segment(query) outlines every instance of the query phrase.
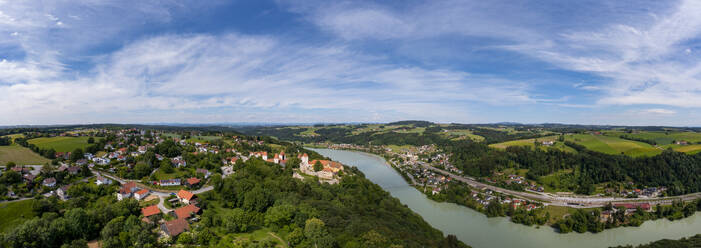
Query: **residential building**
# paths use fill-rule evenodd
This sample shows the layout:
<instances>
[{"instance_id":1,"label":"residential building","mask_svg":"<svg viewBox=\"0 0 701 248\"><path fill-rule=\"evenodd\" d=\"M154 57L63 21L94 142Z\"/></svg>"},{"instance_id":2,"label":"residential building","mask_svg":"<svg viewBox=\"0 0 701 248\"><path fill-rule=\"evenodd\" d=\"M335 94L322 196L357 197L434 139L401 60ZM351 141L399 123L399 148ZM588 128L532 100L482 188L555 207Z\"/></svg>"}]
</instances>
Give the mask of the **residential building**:
<instances>
[{"instance_id":1,"label":"residential building","mask_svg":"<svg viewBox=\"0 0 701 248\"><path fill-rule=\"evenodd\" d=\"M101 176L97 176L96 182L95 182L97 186L102 185L108 185L112 183L112 182L113 181L108 178Z\"/></svg>"},{"instance_id":2,"label":"residential building","mask_svg":"<svg viewBox=\"0 0 701 248\"><path fill-rule=\"evenodd\" d=\"M134 193L134 198L137 200L141 200L147 197L150 193L151 192L147 189L142 189Z\"/></svg>"},{"instance_id":3,"label":"residential building","mask_svg":"<svg viewBox=\"0 0 701 248\"><path fill-rule=\"evenodd\" d=\"M159 183L160 186L180 186L181 184L181 180L179 179L169 179L165 180L160 180Z\"/></svg>"},{"instance_id":4,"label":"residential building","mask_svg":"<svg viewBox=\"0 0 701 248\"><path fill-rule=\"evenodd\" d=\"M174 210L174 212L177 218L185 219L190 217L194 214L199 214L200 210L200 208L192 204L190 204L183 207Z\"/></svg>"},{"instance_id":5,"label":"residential building","mask_svg":"<svg viewBox=\"0 0 701 248\"><path fill-rule=\"evenodd\" d=\"M201 180L195 177L194 177L187 179L186 184L191 187L195 186L199 184Z\"/></svg>"},{"instance_id":6,"label":"residential building","mask_svg":"<svg viewBox=\"0 0 701 248\"><path fill-rule=\"evenodd\" d=\"M117 199L120 201L124 199L128 198L132 196L134 192L136 192L138 189L135 182L126 182L120 189L118 193L117 191Z\"/></svg>"},{"instance_id":7,"label":"residential building","mask_svg":"<svg viewBox=\"0 0 701 248\"><path fill-rule=\"evenodd\" d=\"M183 190L180 190L176 195L179 200L183 203L186 204L190 204L193 199L194 199L195 195L191 192Z\"/></svg>"},{"instance_id":8,"label":"residential building","mask_svg":"<svg viewBox=\"0 0 701 248\"><path fill-rule=\"evenodd\" d=\"M142 215L145 217L149 217L155 215L162 213L161 212L157 205L153 205L151 206L145 207L141 209Z\"/></svg>"},{"instance_id":9,"label":"residential building","mask_svg":"<svg viewBox=\"0 0 701 248\"><path fill-rule=\"evenodd\" d=\"M161 230L166 234L172 237L174 237L185 231L189 230L189 226L187 221L184 219L179 218L174 220L165 222L161 226Z\"/></svg>"},{"instance_id":10,"label":"residential building","mask_svg":"<svg viewBox=\"0 0 701 248\"><path fill-rule=\"evenodd\" d=\"M44 179L42 183L43 186L50 187L55 187L56 185L56 179L52 177L50 178Z\"/></svg>"},{"instance_id":11,"label":"residential building","mask_svg":"<svg viewBox=\"0 0 701 248\"><path fill-rule=\"evenodd\" d=\"M67 200L69 198L67 190L70 188L70 185L66 185L66 186L61 187L57 190L56 191L56 195L62 200Z\"/></svg>"}]
</instances>

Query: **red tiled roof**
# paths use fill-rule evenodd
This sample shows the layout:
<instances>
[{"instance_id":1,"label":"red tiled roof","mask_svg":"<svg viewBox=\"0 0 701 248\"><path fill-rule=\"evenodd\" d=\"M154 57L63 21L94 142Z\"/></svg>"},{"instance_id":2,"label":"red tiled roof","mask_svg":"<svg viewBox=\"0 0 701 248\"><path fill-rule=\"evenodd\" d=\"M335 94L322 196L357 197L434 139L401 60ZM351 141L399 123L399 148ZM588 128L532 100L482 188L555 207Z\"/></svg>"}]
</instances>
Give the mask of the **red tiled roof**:
<instances>
[{"instance_id":1,"label":"red tiled roof","mask_svg":"<svg viewBox=\"0 0 701 248\"><path fill-rule=\"evenodd\" d=\"M145 217L148 217L153 215L160 214L161 212L157 205L153 205L141 209L142 213Z\"/></svg>"},{"instance_id":2,"label":"red tiled roof","mask_svg":"<svg viewBox=\"0 0 701 248\"><path fill-rule=\"evenodd\" d=\"M651 205L648 203L620 203L618 204L614 204L614 207L626 207L626 209L634 209L638 207L638 206L645 210L647 210L651 209Z\"/></svg>"},{"instance_id":3,"label":"red tiled roof","mask_svg":"<svg viewBox=\"0 0 701 248\"><path fill-rule=\"evenodd\" d=\"M176 214L178 218L186 218L190 217L193 213L198 213L200 210L200 208L194 205L190 204L189 205L176 209L175 210L175 214Z\"/></svg>"},{"instance_id":4,"label":"red tiled roof","mask_svg":"<svg viewBox=\"0 0 701 248\"><path fill-rule=\"evenodd\" d=\"M193 178L195 177L187 179L187 183L191 185L198 184L201 180L197 178Z\"/></svg>"},{"instance_id":5,"label":"red tiled roof","mask_svg":"<svg viewBox=\"0 0 701 248\"><path fill-rule=\"evenodd\" d=\"M140 195L142 196L148 193L150 191L146 189L143 189L135 193Z\"/></svg>"},{"instance_id":6,"label":"red tiled roof","mask_svg":"<svg viewBox=\"0 0 701 248\"><path fill-rule=\"evenodd\" d=\"M123 184L121 188L120 189L120 193L125 194L132 193L132 188L136 188L136 183L134 182L128 182L124 184Z\"/></svg>"},{"instance_id":7,"label":"red tiled roof","mask_svg":"<svg viewBox=\"0 0 701 248\"><path fill-rule=\"evenodd\" d=\"M187 221L183 219L177 219L175 220L169 221L164 224L167 233L171 236L176 236L186 230L189 230L189 227Z\"/></svg>"},{"instance_id":8,"label":"red tiled roof","mask_svg":"<svg viewBox=\"0 0 701 248\"><path fill-rule=\"evenodd\" d=\"M183 190L180 190L177 194L178 197L183 199L190 200L194 197L194 194L191 192Z\"/></svg>"}]
</instances>

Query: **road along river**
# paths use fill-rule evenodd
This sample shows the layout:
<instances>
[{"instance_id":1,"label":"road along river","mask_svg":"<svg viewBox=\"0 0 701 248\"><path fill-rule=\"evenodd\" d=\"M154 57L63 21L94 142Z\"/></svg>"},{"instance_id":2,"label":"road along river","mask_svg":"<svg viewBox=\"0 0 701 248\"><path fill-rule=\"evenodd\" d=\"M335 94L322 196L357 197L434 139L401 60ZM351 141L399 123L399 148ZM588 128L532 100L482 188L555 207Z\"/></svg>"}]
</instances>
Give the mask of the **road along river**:
<instances>
[{"instance_id":1,"label":"road along river","mask_svg":"<svg viewBox=\"0 0 701 248\"><path fill-rule=\"evenodd\" d=\"M411 186L392 168L381 157L366 153L342 150L320 149L311 149L330 158L350 166L357 166L366 176L370 180L379 185L414 211L423 217L429 224L447 234L454 234L462 241L476 248L527 247L605 247L628 244L636 245L662 239L677 239L701 233L701 214L698 213L691 217L676 221L661 220L649 221L638 227L624 227L606 230L600 233L578 233L560 234L555 232L552 228L545 226L539 228L526 226L510 222L508 218L488 218L484 215L469 208L450 203L441 203L430 200L420 192Z\"/></svg>"}]
</instances>

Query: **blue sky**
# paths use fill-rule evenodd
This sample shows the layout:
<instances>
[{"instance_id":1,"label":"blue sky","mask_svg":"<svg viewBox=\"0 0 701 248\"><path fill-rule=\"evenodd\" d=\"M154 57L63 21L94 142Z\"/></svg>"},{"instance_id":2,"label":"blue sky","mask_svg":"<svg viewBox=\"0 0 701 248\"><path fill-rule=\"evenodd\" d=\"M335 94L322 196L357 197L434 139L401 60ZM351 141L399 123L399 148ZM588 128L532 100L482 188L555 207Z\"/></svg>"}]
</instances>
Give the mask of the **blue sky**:
<instances>
[{"instance_id":1,"label":"blue sky","mask_svg":"<svg viewBox=\"0 0 701 248\"><path fill-rule=\"evenodd\" d=\"M86 0L24 1L0 0L0 107L0 125L35 124L111 123L316 122L380 122L415 119L443 122L479 123L498 122L701 126L701 14L701 1L413 1L196 1Z\"/></svg>"}]
</instances>

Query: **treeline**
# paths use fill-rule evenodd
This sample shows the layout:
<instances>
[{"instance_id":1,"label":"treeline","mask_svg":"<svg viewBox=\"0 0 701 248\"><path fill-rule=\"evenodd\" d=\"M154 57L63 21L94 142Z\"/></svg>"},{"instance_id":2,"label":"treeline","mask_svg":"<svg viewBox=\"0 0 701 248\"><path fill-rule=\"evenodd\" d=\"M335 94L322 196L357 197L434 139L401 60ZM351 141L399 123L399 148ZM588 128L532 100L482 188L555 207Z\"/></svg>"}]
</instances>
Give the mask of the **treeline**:
<instances>
[{"instance_id":1,"label":"treeline","mask_svg":"<svg viewBox=\"0 0 701 248\"><path fill-rule=\"evenodd\" d=\"M8 146L12 144L12 139L9 137L0 137L0 146Z\"/></svg>"},{"instance_id":2,"label":"treeline","mask_svg":"<svg viewBox=\"0 0 701 248\"><path fill-rule=\"evenodd\" d=\"M454 142L446 146L446 150L452 154L450 162L469 175L479 177L490 176L497 170L508 168L529 169L527 175L530 180L564 169L577 169L577 193L589 194L593 193L594 184L609 182L621 182L632 181L639 185L652 187L665 186L669 195L678 195L697 192L701 191L701 154L692 155L670 150L666 150L661 154L651 157L644 157L634 158L623 155L612 155L591 151L570 142L565 143L579 151L575 154L553 149L544 150L527 147L510 147L504 150L489 148L486 144L478 143Z\"/></svg>"},{"instance_id":3,"label":"treeline","mask_svg":"<svg viewBox=\"0 0 701 248\"><path fill-rule=\"evenodd\" d=\"M622 246L618 246L614 248L675 248L694 248L701 247L701 233L696 235L688 238L683 238L679 240L673 240L665 239L657 241L652 242L648 244L646 244L635 246L630 245Z\"/></svg>"},{"instance_id":4,"label":"treeline","mask_svg":"<svg viewBox=\"0 0 701 248\"><path fill-rule=\"evenodd\" d=\"M271 166L256 159L246 162L232 177L221 180L216 179L212 182L216 191L203 196L206 202L216 202L216 204L206 204L202 221L205 228L215 232L236 233L245 232L256 227L267 227L284 237L294 247L468 247L453 236L445 238L441 232L435 229L377 185L364 178L355 167L349 169L338 185L321 184L314 180L301 181L292 177L292 167Z\"/></svg>"},{"instance_id":5,"label":"treeline","mask_svg":"<svg viewBox=\"0 0 701 248\"><path fill-rule=\"evenodd\" d=\"M140 208L138 201L131 199L127 199L117 202L114 196L115 186L107 185L96 186L91 184L84 183L75 185L69 189L69 194L73 197L67 201L63 202L54 197L38 200L33 200L32 210L37 217L27 221L2 234L2 247L28 248L51 247L87 247L87 240L101 239L103 247L157 247L157 234L151 231L155 226L139 220Z\"/></svg>"},{"instance_id":6,"label":"treeline","mask_svg":"<svg viewBox=\"0 0 701 248\"><path fill-rule=\"evenodd\" d=\"M652 139L648 139L626 135L624 135L626 134L618 136L622 139L624 139L628 140L641 142L649 144L655 146L653 145L657 145L656 141Z\"/></svg>"},{"instance_id":7,"label":"treeline","mask_svg":"<svg viewBox=\"0 0 701 248\"><path fill-rule=\"evenodd\" d=\"M610 217L604 220L601 219L601 209L587 210L579 209L573 214L562 219L553 225L560 233L568 233L573 231L581 233L588 232L600 232L606 229L622 226L640 226L644 221L665 218L672 220L676 220L691 216L697 211L701 211L701 200L694 201L685 203L680 201L675 201L672 205L666 206L657 205L655 212L646 212L642 209L638 207L632 214L626 214L627 210L625 207L615 208L610 204L603 209L606 211L611 211Z\"/></svg>"}]
</instances>

